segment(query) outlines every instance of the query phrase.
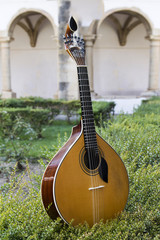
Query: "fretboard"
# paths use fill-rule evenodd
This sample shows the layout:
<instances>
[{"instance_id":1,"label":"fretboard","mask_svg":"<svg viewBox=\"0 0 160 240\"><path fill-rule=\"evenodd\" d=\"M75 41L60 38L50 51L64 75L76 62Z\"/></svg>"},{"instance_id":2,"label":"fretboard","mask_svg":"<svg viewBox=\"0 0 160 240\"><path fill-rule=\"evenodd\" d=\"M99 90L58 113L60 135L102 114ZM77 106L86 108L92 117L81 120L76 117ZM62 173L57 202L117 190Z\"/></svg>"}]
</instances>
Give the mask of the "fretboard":
<instances>
[{"instance_id":1,"label":"fretboard","mask_svg":"<svg viewBox=\"0 0 160 240\"><path fill-rule=\"evenodd\" d=\"M96 133L95 129L93 112L92 105L90 90L89 83L88 75L87 66L78 66L77 69L78 75L79 89L81 106L82 118L83 127L84 137L85 146L86 150L89 149L93 149L97 152L98 152L97 141L96 137Z\"/></svg>"}]
</instances>

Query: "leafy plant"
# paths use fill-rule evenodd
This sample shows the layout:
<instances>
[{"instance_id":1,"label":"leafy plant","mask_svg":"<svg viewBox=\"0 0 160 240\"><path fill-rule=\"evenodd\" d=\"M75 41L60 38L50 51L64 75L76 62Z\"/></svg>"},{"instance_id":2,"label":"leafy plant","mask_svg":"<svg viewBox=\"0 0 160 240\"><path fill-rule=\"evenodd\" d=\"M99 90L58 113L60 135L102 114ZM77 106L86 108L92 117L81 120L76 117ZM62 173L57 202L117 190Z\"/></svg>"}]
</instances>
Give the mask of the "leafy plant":
<instances>
[{"instance_id":1,"label":"leafy plant","mask_svg":"<svg viewBox=\"0 0 160 240\"><path fill-rule=\"evenodd\" d=\"M37 136L37 135L29 123L25 122L22 118L17 116L14 120L14 121L11 120L10 115L6 112L4 112L3 117L3 119L1 119L1 124L2 122L0 129L1 134L0 135L0 143L1 153L6 155L4 156L11 161L13 160L13 159L17 161L17 165L19 169L23 169L23 167L21 163L21 161L25 159L26 152L30 151L32 140L38 137ZM28 144L23 140L29 140ZM4 120L5 122L4 126L3 127Z\"/></svg>"},{"instance_id":2,"label":"leafy plant","mask_svg":"<svg viewBox=\"0 0 160 240\"><path fill-rule=\"evenodd\" d=\"M48 240L52 239L59 240L83 240L130 240L137 240L141 239L146 240L156 240L160 239L160 197L159 193L160 179L160 166L159 162L160 158L160 129L159 127L160 117L155 108L153 107L151 112L147 112L147 114L142 114L143 110L141 107L132 115L121 115L109 120L101 126L97 126L97 131L113 146L123 159L129 175L130 189L128 201L125 210L121 215L114 219L109 220L105 223L101 222L90 228L85 224L73 227L71 223L67 225L59 218L54 221L50 220L43 207L41 202L40 187L42 175L38 173L34 174L30 173L28 166L24 173L17 176L14 170L10 182L1 187L0 202L0 224L1 240L14 239L22 239ZM43 156L47 159L52 158L54 152L60 148L66 140L63 136L58 136L56 144L52 147L43 149ZM46 162L40 160L43 172L46 166ZM147 105L151 103L144 103ZM27 177L29 180L25 181Z\"/></svg>"}]
</instances>

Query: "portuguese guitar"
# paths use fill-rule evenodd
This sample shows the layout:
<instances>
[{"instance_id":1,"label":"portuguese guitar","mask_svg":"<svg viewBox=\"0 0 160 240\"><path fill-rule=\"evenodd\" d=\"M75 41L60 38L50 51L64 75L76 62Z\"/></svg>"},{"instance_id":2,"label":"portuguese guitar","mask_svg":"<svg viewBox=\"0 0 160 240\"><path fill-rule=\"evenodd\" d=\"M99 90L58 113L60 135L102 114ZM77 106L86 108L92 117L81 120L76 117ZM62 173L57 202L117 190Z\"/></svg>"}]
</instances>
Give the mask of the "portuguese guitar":
<instances>
[{"instance_id":1,"label":"portuguese guitar","mask_svg":"<svg viewBox=\"0 0 160 240\"><path fill-rule=\"evenodd\" d=\"M116 217L125 207L127 201L129 190L129 183L126 169L120 157L112 147L96 132L95 128L90 89L87 68L85 61L85 47L84 40L72 34L77 30L77 24L73 17L70 17L64 38L65 48L68 54L72 57L76 64L78 77L80 102L81 104L81 121L77 126L73 127L71 135L69 139L53 158L48 165L43 175L41 187L41 192L43 204L49 216L53 219L59 216L67 223L70 223L73 218L73 225L86 222L91 226L103 219L104 222L109 219Z\"/></svg>"}]
</instances>

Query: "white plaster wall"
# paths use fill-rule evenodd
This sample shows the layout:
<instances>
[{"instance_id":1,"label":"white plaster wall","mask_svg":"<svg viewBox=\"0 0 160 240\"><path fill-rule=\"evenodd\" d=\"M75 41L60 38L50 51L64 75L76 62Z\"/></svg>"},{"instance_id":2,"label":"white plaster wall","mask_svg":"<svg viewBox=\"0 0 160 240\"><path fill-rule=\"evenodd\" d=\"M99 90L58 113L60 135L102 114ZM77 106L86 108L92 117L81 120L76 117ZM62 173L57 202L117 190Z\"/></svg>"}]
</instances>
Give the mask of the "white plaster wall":
<instances>
[{"instance_id":1,"label":"white plaster wall","mask_svg":"<svg viewBox=\"0 0 160 240\"><path fill-rule=\"evenodd\" d=\"M146 33L144 26L142 24L138 26L133 30L129 34L127 38L127 42L126 46L120 46L118 41L118 37L116 33L112 27L108 23L106 19L100 29L99 33L99 37L96 42L94 46L94 84L95 92L103 96L114 95L138 95L147 89L148 85L149 63L149 41L145 39Z\"/></svg>"},{"instance_id":2,"label":"white plaster wall","mask_svg":"<svg viewBox=\"0 0 160 240\"><path fill-rule=\"evenodd\" d=\"M57 48L56 43L53 39L54 35L52 25L46 19L40 31L37 42L36 47L32 48L30 45L29 38L24 30L18 26L15 27L13 36L14 40L11 44L11 78L12 90L17 93L17 97L26 96L40 96L46 98L52 98L56 96L57 92Z\"/></svg>"},{"instance_id":3,"label":"white plaster wall","mask_svg":"<svg viewBox=\"0 0 160 240\"><path fill-rule=\"evenodd\" d=\"M99 19L103 16L104 10L103 0L72 0L71 3L71 15L72 15L84 26L89 26L94 19Z\"/></svg>"}]
</instances>

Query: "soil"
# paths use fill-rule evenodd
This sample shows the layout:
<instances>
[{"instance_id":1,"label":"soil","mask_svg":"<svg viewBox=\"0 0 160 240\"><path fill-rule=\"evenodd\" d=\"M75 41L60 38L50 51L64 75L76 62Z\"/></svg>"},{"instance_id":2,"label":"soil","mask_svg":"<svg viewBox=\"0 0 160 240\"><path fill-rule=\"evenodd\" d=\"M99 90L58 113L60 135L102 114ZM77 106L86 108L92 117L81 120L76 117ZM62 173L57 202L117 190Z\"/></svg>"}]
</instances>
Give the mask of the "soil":
<instances>
[{"instance_id":1,"label":"soil","mask_svg":"<svg viewBox=\"0 0 160 240\"><path fill-rule=\"evenodd\" d=\"M12 172L15 167L16 163L14 162L10 162L8 163L5 161L0 160L0 187L4 185L6 183L10 181L10 177ZM29 163L29 167L30 173L32 173L37 174L42 176L44 171L44 170L39 163L31 163L33 162ZM26 164L24 163L22 163L21 170L18 170L17 168L15 175L17 176L25 171L26 167ZM28 179L27 172L24 177L26 178L24 179Z\"/></svg>"}]
</instances>

